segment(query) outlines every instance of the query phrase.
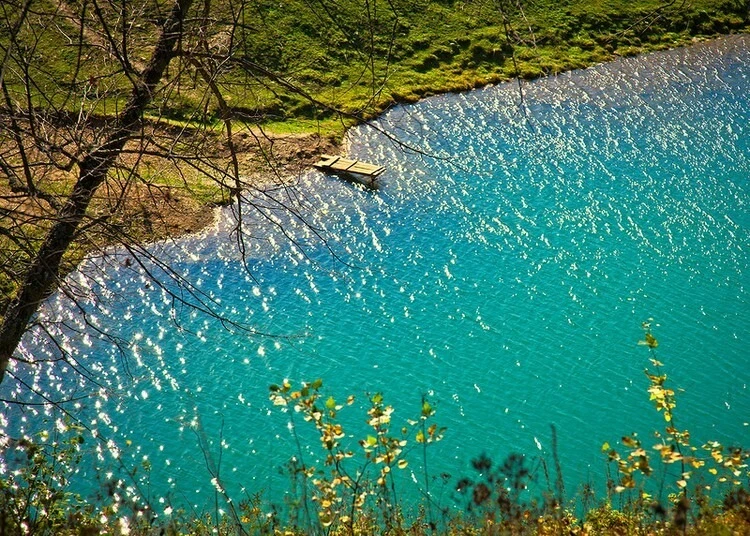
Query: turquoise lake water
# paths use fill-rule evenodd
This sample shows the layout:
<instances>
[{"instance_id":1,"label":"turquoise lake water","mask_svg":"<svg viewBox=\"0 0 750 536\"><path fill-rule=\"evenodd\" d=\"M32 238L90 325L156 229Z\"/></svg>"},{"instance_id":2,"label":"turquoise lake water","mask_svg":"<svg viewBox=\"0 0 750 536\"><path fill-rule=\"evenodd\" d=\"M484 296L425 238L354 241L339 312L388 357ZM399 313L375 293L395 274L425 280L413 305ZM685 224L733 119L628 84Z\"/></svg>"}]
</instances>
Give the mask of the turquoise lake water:
<instances>
[{"instance_id":1,"label":"turquoise lake water","mask_svg":"<svg viewBox=\"0 0 750 536\"><path fill-rule=\"evenodd\" d=\"M286 416L267 401L269 384L323 378L326 392L340 399L354 393L363 404L367 393L382 392L397 424L418 415L423 394L437 407L436 423L447 427L446 439L430 448L429 473L471 476L470 460L484 451L498 461L516 451L532 458L551 454L551 424L556 427L563 475L569 493L586 481L603 487L606 467L600 445L636 431L644 438L664 423L649 403L643 370L649 363L640 323L649 319L660 344L658 355L678 392L677 425L691 431L696 445L712 438L727 444L750 444L750 265L750 36L736 36L683 49L633 58L523 84L523 104L515 83L395 107L374 124L350 132L350 154L389 166L378 191L366 191L314 171L301 178L299 188L268 193L257 210L243 209L247 266L241 262L229 210L215 229L199 236L151 247L224 315L273 336L253 336L177 304L136 265L125 267L123 252L90 261L74 277L91 324L124 340L123 352L94 335L73 332L83 317L64 296L51 299L44 313L48 325L63 332L63 344L99 383L68 380L70 366L50 365L30 379L51 396L98 394L79 401L73 412L114 444L126 465L149 458L148 494L169 504L213 505L212 463L232 496L265 488L276 494L289 488L289 480L279 470L297 452ZM342 411L344 422L357 438L366 432L360 405ZM422 467L414 455L402 491L418 498ZM5 409L9 430L33 429L35 417ZM38 336L28 336L23 351L36 358L55 351ZM319 456L316 441L297 418L297 430L310 441L302 456L310 464ZM278 208L281 203L294 205L303 217L294 219ZM97 464L105 469L116 465L106 448ZM7 382L1 387L4 398L24 396ZM449 484L433 491L450 504ZM178 293L186 290L165 279L165 288ZM206 445L214 460L206 462L200 444ZM280 226L296 239L291 245ZM80 476L94 480L94 469Z\"/></svg>"}]
</instances>

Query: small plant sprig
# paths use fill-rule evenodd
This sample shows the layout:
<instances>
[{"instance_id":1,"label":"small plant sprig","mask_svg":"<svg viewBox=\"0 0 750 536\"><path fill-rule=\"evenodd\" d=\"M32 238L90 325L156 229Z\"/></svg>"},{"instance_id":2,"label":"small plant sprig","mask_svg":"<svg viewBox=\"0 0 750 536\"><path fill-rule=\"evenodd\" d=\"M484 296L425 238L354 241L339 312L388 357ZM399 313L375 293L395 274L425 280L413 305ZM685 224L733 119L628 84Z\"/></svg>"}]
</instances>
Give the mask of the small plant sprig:
<instances>
[{"instance_id":1,"label":"small plant sprig","mask_svg":"<svg viewBox=\"0 0 750 536\"><path fill-rule=\"evenodd\" d=\"M0 528L0 532L10 534L49 534L78 527L82 530L98 526L93 507L85 503L80 495L69 490L69 479L80 464L83 456L82 446L84 442L83 429L69 420L59 419L50 431L44 430L34 437L26 437L16 440L5 439L0 455Z\"/></svg>"},{"instance_id":2,"label":"small plant sprig","mask_svg":"<svg viewBox=\"0 0 750 536\"><path fill-rule=\"evenodd\" d=\"M409 438L413 433L415 442L425 445L441 440L446 429L425 422L436 413L429 402L423 398L420 419L407 421L408 425L394 433L392 426L393 407L385 403L383 395L379 393L368 396L367 423L372 431L358 442L364 455L364 462L352 469L351 462L347 467L344 462L356 456L344 441L347 435L339 419L339 411L355 402L354 396L348 396L344 405L340 404L331 396L326 397L322 392L323 382L319 379L312 382L302 382L300 389L294 389L290 381L285 380L279 385L270 386L270 401L287 411L291 408L290 418L298 413L317 430L324 455L323 462L325 470L302 464L297 471L312 487L312 501L316 506L318 524L328 532L342 525L353 533L358 518L365 512L369 501L374 501L387 528L398 528L399 515L394 469L404 469L409 465L406 456Z\"/></svg>"},{"instance_id":3,"label":"small plant sprig","mask_svg":"<svg viewBox=\"0 0 750 536\"><path fill-rule=\"evenodd\" d=\"M428 465L427 452L427 448L429 444L442 440L446 431L446 427L438 427L436 423L430 423L428 426L428 422L435 414L435 410L432 406L427 398L423 394L422 399L421 413L418 421L408 420L409 425L418 429L414 440L421 446L423 466L424 488L424 496L426 499L426 506L429 526L434 532L436 525L432 508L433 504L433 498L430 491L430 480L427 469Z\"/></svg>"},{"instance_id":4,"label":"small plant sprig","mask_svg":"<svg viewBox=\"0 0 750 536\"><path fill-rule=\"evenodd\" d=\"M483 530L490 534L510 534L535 532L535 528L541 517L545 514L544 509L535 499L524 500L524 493L536 482L535 471L529 465L527 456L519 453L510 453L501 464L494 464L492 459L486 454L482 454L471 461L473 469L477 472L477 476L473 478L464 477L456 483L456 499L463 504L467 512L481 522Z\"/></svg>"},{"instance_id":5,"label":"small plant sprig","mask_svg":"<svg viewBox=\"0 0 750 536\"><path fill-rule=\"evenodd\" d=\"M369 417L368 424L372 428L375 435L368 435L365 439L361 440L360 444L364 450L366 459L372 461L379 469L379 476L376 483L380 486L386 486L393 466L403 469L409 464L406 459L400 457L407 444L407 439L393 437L390 433L391 414L393 413L393 407L384 405L382 394L378 393L369 397L371 405L367 412ZM405 430L401 432L406 436Z\"/></svg>"},{"instance_id":6,"label":"small plant sprig","mask_svg":"<svg viewBox=\"0 0 750 536\"><path fill-rule=\"evenodd\" d=\"M655 431L654 435L659 441L651 448L658 453L660 462L666 467L679 464L679 472L675 478L674 485L677 492L670 495L670 500L675 506L675 526L685 526L685 517L690 504L689 495L689 484L695 472L705 467L716 484L742 485L741 476L750 477L750 472L747 471L750 452L738 447L725 447L716 441L710 441L699 448L692 444L690 430L680 430L675 421L675 409L677 405L675 391L667 385L667 374L661 372L663 363L657 359L656 353L659 343L651 331L651 321L642 323L645 338L638 343L648 348L653 369L644 369L649 382L647 393L656 410L663 416L665 423L664 431ZM645 479L654 473L649 452L635 433L621 439L621 444L629 450L624 457L606 442L602 448L610 461L616 464L619 480L617 484L612 486L615 492L619 493L636 488L639 472ZM699 498L712 489L712 484L703 483L700 491L697 484L693 495ZM651 500L641 482L638 501ZM710 481L701 473L700 482Z\"/></svg>"},{"instance_id":7,"label":"small plant sprig","mask_svg":"<svg viewBox=\"0 0 750 536\"><path fill-rule=\"evenodd\" d=\"M342 462L354 455L352 451L342 447L341 442L345 435L342 425L337 421L338 413L344 406L337 403L333 397L329 397L321 404L321 390L323 383L321 378L309 383L303 382L300 389L294 391L289 380L284 380L281 385L270 385L270 398L274 405L286 408L291 407L295 413L301 413L304 421L312 423L318 432L321 445L325 453L324 465L329 468L327 472L319 471L313 466L308 467L303 464L300 470L305 479L313 484L313 493L312 500L317 506L318 520L324 529L336 523L348 524L353 521L347 514L344 499L347 489L354 489L356 485L344 468ZM351 395L347 400L347 405L351 405L355 399Z\"/></svg>"}]
</instances>

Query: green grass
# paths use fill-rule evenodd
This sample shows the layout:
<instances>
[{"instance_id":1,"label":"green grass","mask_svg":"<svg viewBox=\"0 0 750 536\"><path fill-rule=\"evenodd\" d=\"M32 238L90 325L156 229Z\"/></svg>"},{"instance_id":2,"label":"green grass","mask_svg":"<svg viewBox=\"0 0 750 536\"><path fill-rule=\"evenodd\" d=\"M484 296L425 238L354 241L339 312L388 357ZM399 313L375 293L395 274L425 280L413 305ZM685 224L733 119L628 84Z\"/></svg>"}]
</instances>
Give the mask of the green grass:
<instances>
[{"instance_id":1,"label":"green grass","mask_svg":"<svg viewBox=\"0 0 750 536\"><path fill-rule=\"evenodd\" d=\"M228 63L217 79L231 108L237 115L282 131L311 122L307 132L316 131L318 120L340 134L350 122L326 122L336 115L332 108L361 119L369 119L395 102L412 101L424 95L467 89L517 76L528 78L579 68L616 57L685 44L693 38L749 29L746 4L739 0L695 0L686 5L652 0L539 0L524 3L523 13L513 3L482 0L455 2L432 0L371 1L369 14L361 3L348 0L338 2L293 0L278 2L267 0L245 4L244 10L231 12L233 5L225 0L213 3L211 38L216 43L229 33L225 23L235 19L246 25L235 33L235 56L245 58L265 70L278 74L319 103L315 104L263 76L259 70L247 71ZM101 97L92 106L95 113L108 115L120 108L129 91L128 81L99 46L87 47L81 55L66 40L78 30L70 19L58 17L54 20L40 16L36 31L21 34L22 42L34 51L33 70L41 82L33 96L39 106L52 105L77 112L77 101L89 80L95 80ZM163 93L156 99L151 114L181 122L211 122L220 115L215 99L206 98L205 85L188 71L178 76L178 62ZM147 58L156 28L151 19L169 8L169 0L158 0L136 19L130 34L130 56L134 62ZM9 85L22 103L20 80L8 76ZM508 35L499 5L505 5ZM52 10L53 0L44 0L40 5ZM3 46L7 46L7 28L0 35ZM90 29L98 28L89 13ZM514 55L519 69L513 66Z\"/></svg>"}]
</instances>

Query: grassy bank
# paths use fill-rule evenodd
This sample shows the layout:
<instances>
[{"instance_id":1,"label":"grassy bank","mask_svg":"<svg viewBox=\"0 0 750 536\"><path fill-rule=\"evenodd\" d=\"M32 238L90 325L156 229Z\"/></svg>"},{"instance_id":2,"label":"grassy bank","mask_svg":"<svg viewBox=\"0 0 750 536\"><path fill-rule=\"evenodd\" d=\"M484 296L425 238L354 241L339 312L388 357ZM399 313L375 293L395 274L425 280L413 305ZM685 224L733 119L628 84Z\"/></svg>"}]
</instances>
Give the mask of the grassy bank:
<instances>
[{"instance_id":1,"label":"grassy bank","mask_svg":"<svg viewBox=\"0 0 750 536\"><path fill-rule=\"evenodd\" d=\"M340 135L346 126L372 117L397 102L411 102L426 95L465 90L518 77L530 79L650 51L681 46L696 39L749 30L750 13L744 0L692 0L688 2L649 0L536 0L532 2L511 0L376 0L365 5L352 1L310 3L304 0L258 1L237 6L224 0L212 5L215 28L211 44L221 43L229 25L242 30L233 35L235 64L228 64L216 75L229 111L241 123L266 126L276 133L319 133ZM60 105L76 112L76 102L66 102L67 95L53 87L68 78L79 56L66 40L80 30L68 15L78 9L76 2L62 2L55 31L43 30L36 48L35 68L49 79L37 86L39 106ZM168 99L156 99L149 116L174 126L221 125L222 113L218 101L194 78L179 70L166 82L171 85ZM116 112L128 96L129 79L110 65L105 41L94 21L82 32L89 50L76 78L90 80L95 89L108 92L96 104L96 113L105 116ZM131 59L137 69L146 55L151 19L168 7L168 2L157 2L133 21ZM40 0L39 4L53 11L58 0ZM8 28L0 30L0 40L7 49Z\"/></svg>"},{"instance_id":2,"label":"grassy bank","mask_svg":"<svg viewBox=\"0 0 750 536\"><path fill-rule=\"evenodd\" d=\"M687 44L694 40L747 29L750 19L746 3L736 0L696 0L689 3L646 0L602 2L598 0L517 2L480 0L467 2L447 1L394 2L392 11L377 2L368 16L352 6L336 14L337 26L319 26L304 2L289 2L277 8L267 4L262 16L266 23L254 38L255 53L266 60L269 69L291 73L288 79L304 88L317 104L291 92L271 94L245 87L233 97L233 106L279 131L320 129L340 136L343 126L369 118L398 102L409 102L438 93L461 91L518 77L532 79L623 57ZM333 110L342 110L348 117L342 122Z\"/></svg>"}]
</instances>

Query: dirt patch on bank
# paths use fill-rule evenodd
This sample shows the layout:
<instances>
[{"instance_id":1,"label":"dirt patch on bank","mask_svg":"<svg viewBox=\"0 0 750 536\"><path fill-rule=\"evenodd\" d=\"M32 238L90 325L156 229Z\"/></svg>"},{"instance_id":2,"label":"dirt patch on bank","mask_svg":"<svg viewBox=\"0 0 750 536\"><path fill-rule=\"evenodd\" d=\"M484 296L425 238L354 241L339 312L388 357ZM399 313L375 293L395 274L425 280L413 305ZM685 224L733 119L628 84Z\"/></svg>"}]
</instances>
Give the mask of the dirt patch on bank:
<instances>
[{"instance_id":1,"label":"dirt patch on bank","mask_svg":"<svg viewBox=\"0 0 750 536\"><path fill-rule=\"evenodd\" d=\"M232 152L226 139L214 134L173 131L160 126L148 143L138 140L129 143L106 182L99 188L79 229L74 248L67 252L61 271L65 273L74 268L86 254L117 244L153 242L200 231L214 222L217 206L234 202L240 189L263 189L281 183L294 183L324 153L336 154L340 151L335 139L314 134L298 135L269 135L248 130L236 133ZM7 138L0 146L4 162L12 162L15 169L7 168L0 178L0 287L0 315L46 234L57 219L57 214L66 201L77 178L78 168L74 165L67 169L29 141L24 149L34 181L26 181L18 146ZM162 156L141 150L159 146ZM175 154L163 155L164 147L175 149ZM235 179L235 160L240 180ZM69 149L67 154L82 154Z\"/></svg>"},{"instance_id":2,"label":"dirt patch on bank","mask_svg":"<svg viewBox=\"0 0 750 536\"><path fill-rule=\"evenodd\" d=\"M216 207L234 201L239 189L258 189L283 183L292 183L325 153L337 154L340 149L335 139L314 134L271 135L249 130L240 131L233 138L233 152L224 136L177 132L162 128L155 134L161 147L179 140L179 157L167 159L142 153L143 141L131 142L118 161L117 169L99 190L89 209L90 217L106 230L103 234L105 242L111 242L116 235L141 241L151 241L198 231L213 222ZM50 165L39 164L35 188L43 194L30 195L22 179L0 181L0 218L7 229L33 223L38 239L64 202L77 178L78 167L65 171ZM25 147L33 162L42 162L46 155L34 154L34 147ZM87 234L90 241L101 242L93 229ZM2 147L4 154L13 156L14 147ZM240 181L235 180L235 158Z\"/></svg>"},{"instance_id":3,"label":"dirt patch on bank","mask_svg":"<svg viewBox=\"0 0 750 536\"><path fill-rule=\"evenodd\" d=\"M340 148L335 139L314 134L296 135L265 135L250 131L242 131L233 137L233 149L239 173L239 184L235 179L232 152L226 139L212 139L208 160L213 169L203 166L203 173L184 165L163 165L159 168L159 162L146 160L142 163L156 175L153 181L132 185L125 196L122 191L112 191L108 198L120 198L125 200L117 220L137 225L131 232L145 240L157 240L198 231L213 223L216 207L233 202L236 198L238 189L262 189L283 183L292 184L318 160L321 154L339 154Z\"/></svg>"}]
</instances>

